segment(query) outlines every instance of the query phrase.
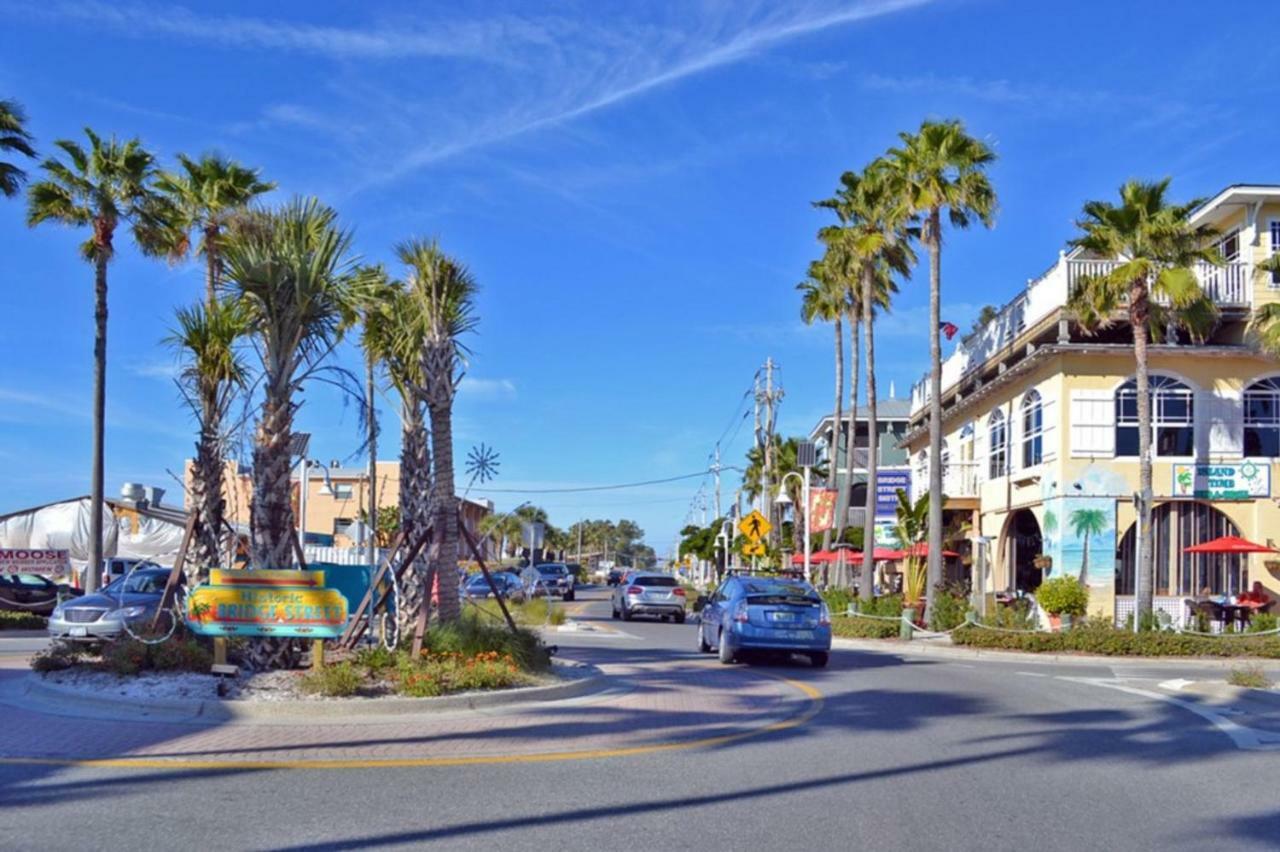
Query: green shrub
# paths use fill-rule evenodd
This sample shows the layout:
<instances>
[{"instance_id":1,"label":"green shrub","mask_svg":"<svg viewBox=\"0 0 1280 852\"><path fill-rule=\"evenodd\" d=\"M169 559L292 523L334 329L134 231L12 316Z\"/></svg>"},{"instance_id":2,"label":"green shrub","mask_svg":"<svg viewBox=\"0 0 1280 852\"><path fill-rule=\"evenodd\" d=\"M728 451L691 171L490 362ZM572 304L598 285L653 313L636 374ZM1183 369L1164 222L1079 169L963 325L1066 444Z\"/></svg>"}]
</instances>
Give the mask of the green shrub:
<instances>
[{"instance_id":1,"label":"green shrub","mask_svg":"<svg viewBox=\"0 0 1280 852\"><path fill-rule=\"evenodd\" d=\"M1248 625L1247 632L1252 633L1268 632L1276 629L1280 625L1280 621L1275 614L1258 612L1253 614Z\"/></svg>"},{"instance_id":2,"label":"green shrub","mask_svg":"<svg viewBox=\"0 0 1280 852\"><path fill-rule=\"evenodd\" d=\"M839 587L830 587L820 592L821 597L827 604L830 611L833 615L840 615L846 613L850 604L855 600L855 596L851 590Z\"/></svg>"},{"instance_id":3,"label":"green shrub","mask_svg":"<svg viewBox=\"0 0 1280 852\"><path fill-rule=\"evenodd\" d=\"M512 657L491 651L473 655L450 653L425 655L417 662L403 657L396 669L395 686L397 693L410 697L431 697L461 691L508 688L529 682L529 678Z\"/></svg>"},{"instance_id":4,"label":"green shrub","mask_svg":"<svg viewBox=\"0 0 1280 852\"><path fill-rule=\"evenodd\" d=\"M929 629L936 631L947 631L959 626L963 623L969 608L968 596L969 592L967 584L961 583L941 583L936 586L933 605L928 611Z\"/></svg>"},{"instance_id":5,"label":"green shrub","mask_svg":"<svg viewBox=\"0 0 1280 852\"><path fill-rule=\"evenodd\" d=\"M1257 665L1251 665L1231 669L1228 675L1227 682L1232 685L1248 688L1259 689L1270 689L1272 684L1261 667Z\"/></svg>"},{"instance_id":6,"label":"green shrub","mask_svg":"<svg viewBox=\"0 0 1280 852\"><path fill-rule=\"evenodd\" d=\"M0 630L43 630L47 625L47 619L34 613L5 610L0 610Z\"/></svg>"},{"instance_id":7,"label":"green shrub","mask_svg":"<svg viewBox=\"0 0 1280 852\"><path fill-rule=\"evenodd\" d=\"M833 616L832 621L832 629L833 635L846 638L863 638L882 639L895 638L899 635L900 621L887 621L876 618L869 618L856 616Z\"/></svg>"},{"instance_id":8,"label":"green shrub","mask_svg":"<svg viewBox=\"0 0 1280 852\"><path fill-rule=\"evenodd\" d=\"M522 671L542 671L550 666L550 657L536 632L522 628L514 635L505 623L500 624L483 622L476 615L468 614L456 622L432 627L424 638L424 651L433 654L444 654L455 653L470 657L489 652L511 657Z\"/></svg>"},{"instance_id":9,"label":"green shrub","mask_svg":"<svg viewBox=\"0 0 1280 852\"><path fill-rule=\"evenodd\" d=\"M82 661L84 654L84 648L73 644L64 642L55 642L31 658L30 665L33 671L43 673L68 669Z\"/></svg>"},{"instance_id":10,"label":"green shrub","mask_svg":"<svg viewBox=\"0 0 1280 852\"><path fill-rule=\"evenodd\" d=\"M393 669L397 659L397 653L380 644L373 647L362 649L356 652L354 659L355 664L364 667L371 675Z\"/></svg>"},{"instance_id":11,"label":"green shrub","mask_svg":"<svg viewBox=\"0 0 1280 852\"><path fill-rule=\"evenodd\" d=\"M146 663L147 668L158 671L180 671L208 673L213 665L213 654L201 641L193 637L175 638L156 645L147 646L148 653Z\"/></svg>"},{"instance_id":12,"label":"green shrub","mask_svg":"<svg viewBox=\"0 0 1280 852\"><path fill-rule=\"evenodd\" d=\"M980 618L981 623L987 626L1000 628L1008 630L1036 630L1036 620L1029 600L1022 599L1008 605L998 603L985 615Z\"/></svg>"},{"instance_id":13,"label":"green shrub","mask_svg":"<svg viewBox=\"0 0 1280 852\"><path fill-rule=\"evenodd\" d=\"M1035 592L1036 600L1047 613L1057 615L1083 616L1087 611L1089 595L1088 588L1079 582L1076 578L1068 576L1060 576L1044 581Z\"/></svg>"},{"instance_id":14,"label":"green shrub","mask_svg":"<svg viewBox=\"0 0 1280 852\"><path fill-rule=\"evenodd\" d=\"M1272 636L1262 637L1239 636L1222 638L1206 637L1163 631L1134 632L1116 628L1103 621L1086 621L1077 628L1066 632L1008 633L984 629L978 626L962 626L952 634L952 641L958 645L980 648L1013 650L1037 653L1071 652L1112 656L1245 657L1280 658L1280 638Z\"/></svg>"},{"instance_id":15,"label":"green shrub","mask_svg":"<svg viewBox=\"0 0 1280 852\"><path fill-rule=\"evenodd\" d=\"M876 597L864 602L859 601L859 612L866 615L871 615L897 618L901 616L903 609L903 600L900 594Z\"/></svg>"},{"instance_id":16,"label":"green shrub","mask_svg":"<svg viewBox=\"0 0 1280 852\"><path fill-rule=\"evenodd\" d=\"M344 661L308 671L300 680L300 687L304 692L331 697L346 697L356 694L365 682L365 677L360 670L349 662Z\"/></svg>"}]
</instances>

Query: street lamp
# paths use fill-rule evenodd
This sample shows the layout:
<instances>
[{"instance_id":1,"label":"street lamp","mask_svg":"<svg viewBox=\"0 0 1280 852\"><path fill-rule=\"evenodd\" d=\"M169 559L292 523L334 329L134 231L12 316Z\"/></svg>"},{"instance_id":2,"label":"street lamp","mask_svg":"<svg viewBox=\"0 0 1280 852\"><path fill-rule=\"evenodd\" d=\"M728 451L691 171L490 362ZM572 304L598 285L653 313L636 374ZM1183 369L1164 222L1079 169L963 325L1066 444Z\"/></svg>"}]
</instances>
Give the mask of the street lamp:
<instances>
[{"instance_id":1,"label":"street lamp","mask_svg":"<svg viewBox=\"0 0 1280 852\"><path fill-rule=\"evenodd\" d=\"M801 480L802 492L802 499L804 506L803 544L804 548L803 565L806 582L812 582L811 576L810 553L810 513L808 509L810 502L809 468L805 467L803 475L794 471L787 473L780 481L776 503L783 506L791 504L792 500L785 490L787 479L794 476Z\"/></svg>"}]
</instances>

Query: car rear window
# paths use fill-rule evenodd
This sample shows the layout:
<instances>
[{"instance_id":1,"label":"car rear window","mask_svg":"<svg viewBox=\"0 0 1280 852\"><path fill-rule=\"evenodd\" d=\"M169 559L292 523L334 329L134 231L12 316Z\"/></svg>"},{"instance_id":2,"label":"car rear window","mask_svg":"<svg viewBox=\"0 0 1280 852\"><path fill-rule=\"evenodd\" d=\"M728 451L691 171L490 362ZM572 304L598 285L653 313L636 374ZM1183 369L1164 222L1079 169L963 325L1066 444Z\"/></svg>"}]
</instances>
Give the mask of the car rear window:
<instances>
[{"instance_id":1,"label":"car rear window","mask_svg":"<svg viewBox=\"0 0 1280 852\"><path fill-rule=\"evenodd\" d=\"M538 569L541 573L548 574L564 574L568 572L564 565L538 565Z\"/></svg>"},{"instance_id":2,"label":"car rear window","mask_svg":"<svg viewBox=\"0 0 1280 852\"><path fill-rule=\"evenodd\" d=\"M634 580L635 584L640 586L657 587L673 587L677 585L677 581L673 577L655 576L649 577L639 577Z\"/></svg>"},{"instance_id":3,"label":"car rear window","mask_svg":"<svg viewBox=\"0 0 1280 852\"><path fill-rule=\"evenodd\" d=\"M766 594L748 595L747 599L748 605L816 605L820 603L820 598L801 595L780 594Z\"/></svg>"}]
</instances>

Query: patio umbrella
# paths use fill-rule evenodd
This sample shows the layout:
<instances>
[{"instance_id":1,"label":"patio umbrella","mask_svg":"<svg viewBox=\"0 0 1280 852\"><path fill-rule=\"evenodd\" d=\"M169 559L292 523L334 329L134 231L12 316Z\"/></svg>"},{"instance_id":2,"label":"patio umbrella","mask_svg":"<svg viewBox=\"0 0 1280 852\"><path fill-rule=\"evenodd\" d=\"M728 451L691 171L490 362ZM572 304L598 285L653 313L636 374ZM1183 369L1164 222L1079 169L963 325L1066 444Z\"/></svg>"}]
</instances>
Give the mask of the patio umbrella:
<instances>
[{"instance_id":1,"label":"patio umbrella","mask_svg":"<svg viewBox=\"0 0 1280 852\"><path fill-rule=\"evenodd\" d=\"M888 561L892 561L901 558L901 552L887 548L875 547L873 553L873 560L877 562ZM863 553L860 551L852 551L847 556L849 563L860 564L863 560Z\"/></svg>"},{"instance_id":2,"label":"patio umbrella","mask_svg":"<svg viewBox=\"0 0 1280 852\"><path fill-rule=\"evenodd\" d=\"M1273 553L1280 552L1272 548L1246 540L1237 536L1223 536L1212 540L1185 548L1183 552L1192 553L1221 554Z\"/></svg>"},{"instance_id":3,"label":"patio umbrella","mask_svg":"<svg viewBox=\"0 0 1280 852\"><path fill-rule=\"evenodd\" d=\"M923 557L927 557L929 549L927 542L923 542L903 550L895 551L897 560L908 556ZM950 558L958 557L959 553L943 549L942 553L943 557Z\"/></svg>"}]
</instances>

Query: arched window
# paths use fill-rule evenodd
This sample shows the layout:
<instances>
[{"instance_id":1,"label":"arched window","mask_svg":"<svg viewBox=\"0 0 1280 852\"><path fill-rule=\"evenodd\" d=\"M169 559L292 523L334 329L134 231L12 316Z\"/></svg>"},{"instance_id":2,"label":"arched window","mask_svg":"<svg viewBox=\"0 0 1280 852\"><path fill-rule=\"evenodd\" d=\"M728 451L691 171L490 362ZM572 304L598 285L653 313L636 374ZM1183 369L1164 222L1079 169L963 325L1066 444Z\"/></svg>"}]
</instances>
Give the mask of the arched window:
<instances>
[{"instance_id":1,"label":"arched window","mask_svg":"<svg viewBox=\"0 0 1280 852\"><path fill-rule=\"evenodd\" d=\"M1006 475L1008 470L1007 424L1004 415L1000 410L995 410L988 421L989 455L989 479L994 479Z\"/></svg>"},{"instance_id":2,"label":"arched window","mask_svg":"<svg viewBox=\"0 0 1280 852\"><path fill-rule=\"evenodd\" d=\"M1275 458L1280 455L1280 378L1271 377L1258 381L1246 388L1243 396L1244 408L1244 452L1246 456Z\"/></svg>"},{"instance_id":3,"label":"arched window","mask_svg":"<svg viewBox=\"0 0 1280 852\"><path fill-rule=\"evenodd\" d=\"M1194 454L1194 399L1192 390L1184 383L1174 378L1161 375L1150 375L1149 382L1151 397L1152 443L1154 455L1167 457L1190 456ZM1139 453L1139 431L1138 426L1136 380L1132 379L1123 384L1115 393L1116 428L1115 437L1115 456L1120 457L1137 457Z\"/></svg>"},{"instance_id":4,"label":"arched window","mask_svg":"<svg viewBox=\"0 0 1280 852\"><path fill-rule=\"evenodd\" d=\"M1043 416L1041 398L1037 391L1031 390L1024 395L1021 406L1022 426L1022 467L1027 468L1040 464L1043 456Z\"/></svg>"}]
</instances>

